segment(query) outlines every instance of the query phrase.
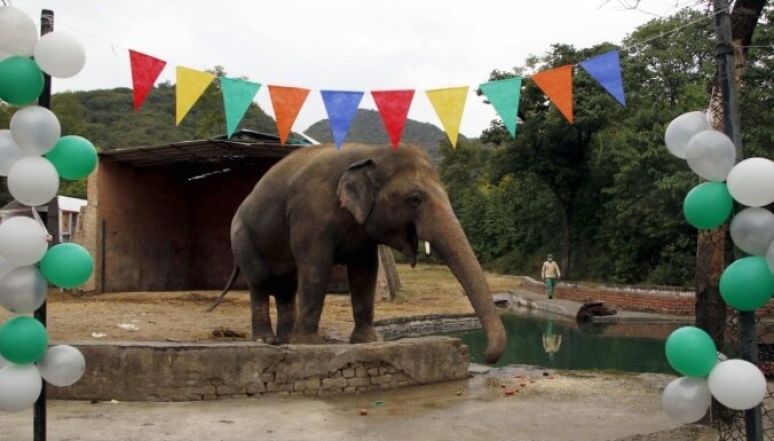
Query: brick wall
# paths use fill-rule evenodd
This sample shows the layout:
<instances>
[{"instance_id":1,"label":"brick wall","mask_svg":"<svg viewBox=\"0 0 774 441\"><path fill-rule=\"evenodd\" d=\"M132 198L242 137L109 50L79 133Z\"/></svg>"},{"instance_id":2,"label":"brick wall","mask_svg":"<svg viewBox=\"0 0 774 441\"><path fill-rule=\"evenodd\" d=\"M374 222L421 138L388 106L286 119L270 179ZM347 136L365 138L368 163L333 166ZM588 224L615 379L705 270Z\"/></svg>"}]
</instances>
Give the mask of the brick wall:
<instances>
[{"instance_id":1,"label":"brick wall","mask_svg":"<svg viewBox=\"0 0 774 441\"><path fill-rule=\"evenodd\" d=\"M608 306L637 311L651 312L682 315L690 315L695 313L695 294L691 291L683 291L664 289L640 289L623 286L583 286L576 284L561 282L555 287L555 297L563 299L585 302L599 301L604 302ZM523 288L535 293L544 294L546 289L541 282L525 280Z\"/></svg>"}]
</instances>

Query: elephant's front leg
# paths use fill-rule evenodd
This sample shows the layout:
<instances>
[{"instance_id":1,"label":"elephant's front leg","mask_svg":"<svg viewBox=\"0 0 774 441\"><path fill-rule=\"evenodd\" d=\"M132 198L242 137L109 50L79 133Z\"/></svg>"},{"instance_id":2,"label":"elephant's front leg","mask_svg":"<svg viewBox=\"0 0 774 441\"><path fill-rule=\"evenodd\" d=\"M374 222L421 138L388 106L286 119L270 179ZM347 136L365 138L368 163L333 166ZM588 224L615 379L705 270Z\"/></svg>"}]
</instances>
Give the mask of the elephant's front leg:
<instances>
[{"instance_id":1,"label":"elephant's front leg","mask_svg":"<svg viewBox=\"0 0 774 441\"><path fill-rule=\"evenodd\" d=\"M369 247L348 263L347 268L348 279L355 326L350 338L350 343L361 343L381 340L373 325L374 317L375 290L378 271L378 255L376 243Z\"/></svg>"},{"instance_id":2,"label":"elephant's front leg","mask_svg":"<svg viewBox=\"0 0 774 441\"><path fill-rule=\"evenodd\" d=\"M331 257L309 252L303 259L298 261L298 282L297 315L290 338L290 344L321 344L325 343L319 332L319 324L330 277L333 265Z\"/></svg>"}]
</instances>

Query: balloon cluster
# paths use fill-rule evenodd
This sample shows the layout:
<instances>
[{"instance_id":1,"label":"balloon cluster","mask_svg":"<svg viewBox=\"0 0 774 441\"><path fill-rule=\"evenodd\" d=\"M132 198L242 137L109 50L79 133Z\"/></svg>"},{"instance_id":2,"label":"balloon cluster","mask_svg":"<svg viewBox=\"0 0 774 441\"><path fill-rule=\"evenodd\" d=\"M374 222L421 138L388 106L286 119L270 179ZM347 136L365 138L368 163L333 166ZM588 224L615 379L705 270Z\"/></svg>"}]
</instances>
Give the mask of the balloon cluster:
<instances>
[{"instance_id":1,"label":"balloon cluster","mask_svg":"<svg viewBox=\"0 0 774 441\"><path fill-rule=\"evenodd\" d=\"M723 133L712 129L704 112L695 111L682 114L670 122L665 133L665 143L670 153L687 161L689 168L706 181L691 189L684 200L683 211L688 223L699 229L711 229L719 227L732 216L734 201L746 207L733 216L729 229L734 245L749 255L736 260L725 269L720 279L720 293L727 304L741 311L753 311L765 305L774 293L774 214L763 207L774 202L774 162L764 158L749 158L736 164L736 151L733 141ZM675 330L667 339L665 351L668 361L675 370L685 376L672 381L664 391L662 401L665 411L673 418L684 423L692 423L702 418L709 408L712 397L730 409L745 410L759 405L767 392L765 376L757 366L745 360L735 359L718 361L718 352L710 336L699 328L688 326Z\"/></svg>"},{"instance_id":2,"label":"balloon cluster","mask_svg":"<svg viewBox=\"0 0 774 441\"><path fill-rule=\"evenodd\" d=\"M78 180L87 177L96 167L97 155L93 145L86 139L76 136L62 136L59 120L50 110L33 104L43 92L44 72L52 77L65 78L78 74L85 62L84 48L72 37L54 31L38 38L35 23L24 12L12 7L0 7L0 100L19 108L13 115L8 129L0 129L0 175L7 176L8 191L20 205L30 207L3 213L0 225L0 305L15 315L0 326L0 411L15 412L31 406L41 394L43 379L54 386L68 386L79 380L85 370L85 359L79 350L69 345L49 346L47 330L41 322L30 316L45 303L49 283L62 288L74 288L84 283L93 272L93 259L86 249L74 243L62 243L49 248L47 231L40 220L35 207L46 204L56 196L60 179Z\"/></svg>"}]
</instances>

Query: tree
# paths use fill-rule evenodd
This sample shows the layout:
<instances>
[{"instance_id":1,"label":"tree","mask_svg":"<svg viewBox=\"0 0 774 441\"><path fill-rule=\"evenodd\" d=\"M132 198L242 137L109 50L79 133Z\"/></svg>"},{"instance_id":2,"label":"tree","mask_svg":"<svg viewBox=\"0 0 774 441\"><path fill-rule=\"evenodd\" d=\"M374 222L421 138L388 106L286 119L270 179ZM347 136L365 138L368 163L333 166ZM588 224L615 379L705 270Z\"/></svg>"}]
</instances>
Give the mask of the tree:
<instances>
[{"instance_id":1,"label":"tree","mask_svg":"<svg viewBox=\"0 0 774 441\"><path fill-rule=\"evenodd\" d=\"M518 127L518 133L515 139L505 135L501 122L497 121L482 134L482 141L499 143L506 145L495 162L496 171L492 174L496 182L511 174L518 176L529 174L538 179L553 197L559 219L559 226L543 225L547 229L559 230L561 239L560 264L564 278L570 277L573 217L576 213L576 204L579 192L590 180L591 174L589 159L594 148L593 137L622 111L613 100L590 76L579 70L574 75L573 85L574 105L576 116L573 124L569 124L553 105L548 102L544 94L533 82L527 81L522 92L520 111L523 121ZM536 72L540 70L573 64L611 50L612 46L607 44L588 49L578 50L569 45L554 44L551 52L541 57L531 57L527 62L526 71ZM489 81L515 76L519 69L511 73L494 71Z\"/></svg>"}]
</instances>

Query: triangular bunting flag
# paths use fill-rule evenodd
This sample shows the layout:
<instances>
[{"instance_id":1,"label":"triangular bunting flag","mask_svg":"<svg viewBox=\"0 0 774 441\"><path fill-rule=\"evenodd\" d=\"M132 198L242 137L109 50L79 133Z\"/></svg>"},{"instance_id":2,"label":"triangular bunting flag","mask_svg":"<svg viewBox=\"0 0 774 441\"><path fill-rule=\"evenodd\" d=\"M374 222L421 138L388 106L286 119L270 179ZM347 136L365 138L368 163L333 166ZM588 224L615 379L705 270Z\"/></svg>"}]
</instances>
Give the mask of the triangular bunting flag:
<instances>
[{"instance_id":1,"label":"triangular bunting flag","mask_svg":"<svg viewBox=\"0 0 774 441\"><path fill-rule=\"evenodd\" d=\"M510 134L515 137L516 133L516 127L521 90L522 78L516 77L513 78L489 82L480 85L481 89L499 115Z\"/></svg>"},{"instance_id":2,"label":"triangular bunting flag","mask_svg":"<svg viewBox=\"0 0 774 441\"><path fill-rule=\"evenodd\" d=\"M271 85L268 85L271 100L274 111L277 128L281 140L281 144L284 145L291 131L293 125L310 91L309 89Z\"/></svg>"},{"instance_id":3,"label":"triangular bunting flag","mask_svg":"<svg viewBox=\"0 0 774 441\"><path fill-rule=\"evenodd\" d=\"M540 72L530 77L547 96L570 123L573 123L573 107L572 84L572 65L567 65L556 68Z\"/></svg>"},{"instance_id":4,"label":"triangular bunting flag","mask_svg":"<svg viewBox=\"0 0 774 441\"><path fill-rule=\"evenodd\" d=\"M466 85L461 87L427 90L426 94L439 118L450 141L452 146L456 147L460 124L469 88Z\"/></svg>"},{"instance_id":5,"label":"triangular bunting flag","mask_svg":"<svg viewBox=\"0 0 774 441\"><path fill-rule=\"evenodd\" d=\"M178 66L176 69L176 125L179 125L184 118L215 77L213 74Z\"/></svg>"},{"instance_id":6,"label":"triangular bunting flag","mask_svg":"<svg viewBox=\"0 0 774 441\"><path fill-rule=\"evenodd\" d=\"M262 84L252 82L245 80L222 77L220 82L223 99L228 139L232 136L240 122L252 103Z\"/></svg>"},{"instance_id":7,"label":"triangular bunting flag","mask_svg":"<svg viewBox=\"0 0 774 441\"><path fill-rule=\"evenodd\" d=\"M132 79L133 85L134 107L135 111L139 110L145 98L152 88L155 82L166 65L165 61L159 59L133 50L129 50Z\"/></svg>"},{"instance_id":8,"label":"triangular bunting flag","mask_svg":"<svg viewBox=\"0 0 774 441\"><path fill-rule=\"evenodd\" d=\"M398 149L411 103L414 95L414 90L394 90L390 91L371 91L372 95L394 149Z\"/></svg>"},{"instance_id":9,"label":"triangular bunting flag","mask_svg":"<svg viewBox=\"0 0 774 441\"><path fill-rule=\"evenodd\" d=\"M578 63L585 70L611 95L623 106L625 106L625 101L622 76L621 72L619 55L617 51L611 51Z\"/></svg>"},{"instance_id":10,"label":"triangular bunting flag","mask_svg":"<svg viewBox=\"0 0 774 441\"><path fill-rule=\"evenodd\" d=\"M321 93L328 117L330 126L334 140L338 149L340 149L346 137L348 131L355 116L358 107L364 93L355 91L334 91L322 90Z\"/></svg>"}]
</instances>

